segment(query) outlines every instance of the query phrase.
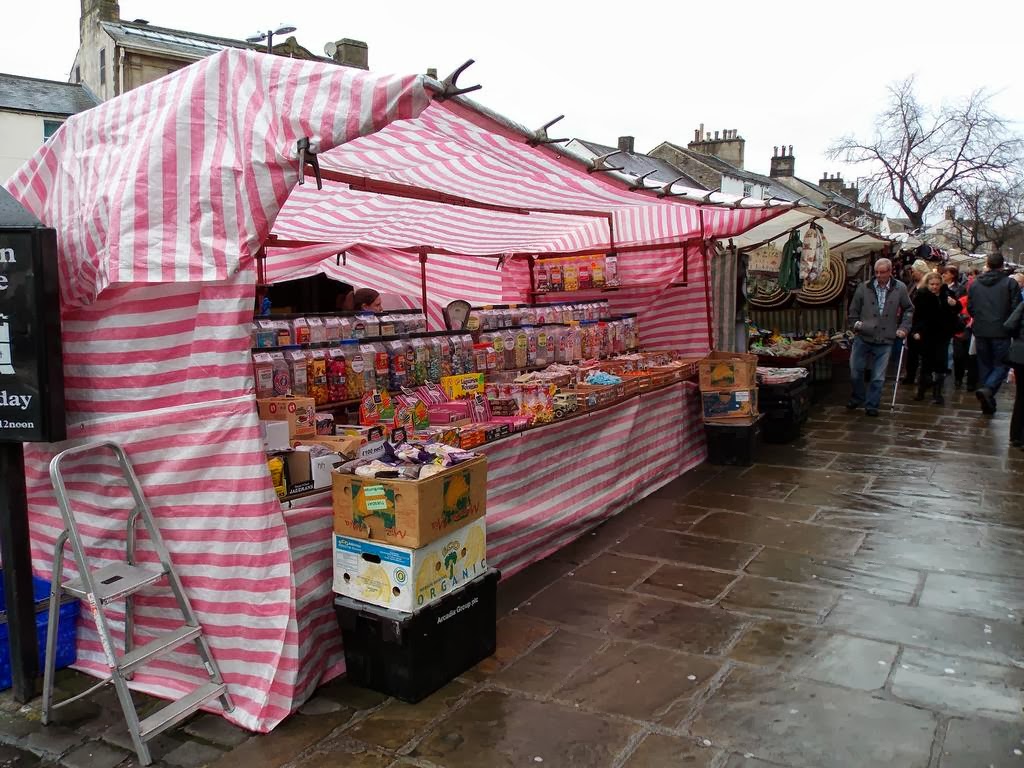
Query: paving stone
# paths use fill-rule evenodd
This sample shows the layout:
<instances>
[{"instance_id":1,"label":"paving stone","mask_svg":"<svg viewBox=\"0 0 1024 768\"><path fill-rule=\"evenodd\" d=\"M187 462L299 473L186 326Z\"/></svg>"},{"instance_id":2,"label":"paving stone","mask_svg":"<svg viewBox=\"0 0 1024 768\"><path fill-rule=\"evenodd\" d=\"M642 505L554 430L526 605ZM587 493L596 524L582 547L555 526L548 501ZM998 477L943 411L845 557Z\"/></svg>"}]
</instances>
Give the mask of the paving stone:
<instances>
[{"instance_id":1,"label":"paving stone","mask_svg":"<svg viewBox=\"0 0 1024 768\"><path fill-rule=\"evenodd\" d=\"M654 733L646 735L637 748L624 763L623 768L664 768L677 766L691 768L710 768L721 753L717 750L701 746L692 739L686 739Z\"/></svg>"},{"instance_id":2,"label":"paving stone","mask_svg":"<svg viewBox=\"0 0 1024 768\"><path fill-rule=\"evenodd\" d=\"M898 651L897 645L832 633L811 627L774 621L768 621L748 628L729 652L729 657L748 664L775 669L792 675L860 690L879 690L885 683Z\"/></svg>"},{"instance_id":3,"label":"paving stone","mask_svg":"<svg viewBox=\"0 0 1024 768\"><path fill-rule=\"evenodd\" d=\"M801 620L816 624L834 604L838 596L838 590L805 586L746 575L733 585L719 603L721 607L739 612L792 620Z\"/></svg>"},{"instance_id":4,"label":"paving stone","mask_svg":"<svg viewBox=\"0 0 1024 768\"><path fill-rule=\"evenodd\" d=\"M742 541L776 548L787 551L822 557L848 557L855 553L864 539L860 532L845 531L799 522L778 520L731 512L715 512L702 520L693 527L692 533L705 536Z\"/></svg>"},{"instance_id":5,"label":"paving stone","mask_svg":"<svg viewBox=\"0 0 1024 768\"><path fill-rule=\"evenodd\" d=\"M562 580L547 589L522 606L520 611L531 616L591 631L600 631L617 617L634 598L627 594L569 580Z\"/></svg>"},{"instance_id":6,"label":"paving stone","mask_svg":"<svg viewBox=\"0 0 1024 768\"><path fill-rule=\"evenodd\" d=\"M641 528L615 545L614 551L621 553L638 555L686 564L695 565L722 570L740 570L759 550L759 546L748 544L718 541L706 538L684 534L679 534L648 528Z\"/></svg>"},{"instance_id":7,"label":"paving stone","mask_svg":"<svg viewBox=\"0 0 1024 768\"><path fill-rule=\"evenodd\" d=\"M394 750L400 748L421 731L429 722L450 709L472 688L469 684L459 681L454 681L428 697L414 705L395 700L389 702L346 731L347 736L372 745Z\"/></svg>"},{"instance_id":8,"label":"paving stone","mask_svg":"<svg viewBox=\"0 0 1024 768\"><path fill-rule=\"evenodd\" d=\"M136 753L126 722L123 719L100 732L100 738L105 742L130 753ZM173 730L158 735L147 743L152 757L157 760L161 759L169 752L179 746L181 742L172 736Z\"/></svg>"},{"instance_id":9,"label":"paving stone","mask_svg":"<svg viewBox=\"0 0 1024 768\"><path fill-rule=\"evenodd\" d=\"M964 613L969 613L1000 620L1011 620L1010 616L1024 620L1024 580L1000 580L943 573L929 573L920 600L921 606Z\"/></svg>"},{"instance_id":10,"label":"paving stone","mask_svg":"<svg viewBox=\"0 0 1024 768\"><path fill-rule=\"evenodd\" d=\"M765 477L758 483L756 493L752 490L748 495L766 499L785 499L797 486L796 482L789 482L782 471L778 475ZM735 478L727 477L718 477L709 481L683 498L685 503L701 506L707 506L696 501L705 493L725 494L734 493L738 485ZM750 484L743 484L750 488Z\"/></svg>"},{"instance_id":11,"label":"paving stone","mask_svg":"<svg viewBox=\"0 0 1024 768\"><path fill-rule=\"evenodd\" d=\"M500 619L496 626L496 653L485 659L470 670L462 674L462 678L473 681L479 681L487 678L506 667L533 646L552 634L556 628L551 624L518 612Z\"/></svg>"},{"instance_id":12,"label":"paving stone","mask_svg":"<svg viewBox=\"0 0 1024 768\"><path fill-rule=\"evenodd\" d=\"M660 651L652 648L618 642L604 649L579 668L555 694L555 698L571 701L582 708L656 722L674 727L689 710L690 701L721 668L721 664L698 656Z\"/></svg>"},{"instance_id":13,"label":"paving stone","mask_svg":"<svg viewBox=\"0 0 1024 768\"><path fill-rule=\"evenodd\" d=\"M16 743L34 733L45 728L37 717L29 718L23 715L4 712L0 714L0 736L4 741Z\"/></svg>"},{"instance_id":14,"label":"paving stone","mask_svg":"<svg viewBox=\"0 0 1024 768\"><path fill-rule=\"evenodd\" d=\"M965 719L954 719L950 722L939 763L939 768L1020 768L1024 759L1021 754L1024 750L1024 728L1019 717L1015 722L999 721L977 718Z\"/></svg>"},{"instance_id":15,"label":"paving stone","mask_svg":"<svg viewBox=\"0 0 1024 768\"><path fill-rule=\"evenodd\" d=\"M562 768L609 768L638 728L634 725L550 702L523 699L503 692L483 691L447 718L413 751L412 756L449 768L519 768L526 765L542 764Z\"/></svg>"},{"instance_id":16,"label":"paving stone","mask_svg":"<svg viewBox=\"0 0 1024 768\"><path fill-rule=\"evenodd\" d=\"M716 492L700 489L688 495L688 503L698 508L703 507L746 513L757 516L797 520L808 520L815 514L817 507L813 505L795 504L787 501L737 493ZM747 484L737 483L733 490L741 490ZM654 526L653 521L647 524Z\"/></svg>"},{"instance_id":17,"label":"paving stone","mask_svg":"<svg viewBox=\"0 0 1024 768\"><path fill-rule=\"evenodd\" d=\"M90 741L78 747L65 756L61 762L67 768L114 768L126 760L130 755L126 752L99 741Z\"/></svg>"},{"instance_id":18,"label":"paving stone","mask_svg":"<svg viewBox=\"0 0 1024 768\"><path fill-rule=\"evenodd\" d=\"M968 657L999 664L1013 665L1014 661L1024 659L1024 631L1021 627L978 617L960 616L933 609L892 604L859 596L844 595L826 619L825 625L854 634L884 641L895 642L932 650L946 655Z\"/></svg>"},{"instance_id":19,"label":"paving stone","mask_svg":"<svg viewBox=\"0 0 1024 768\"><path fill-rule=\"evenodd\" d=\"M25 742L26 746L31 750L43 753L46 757L59 757L85 741L85 736L65 727L54 725L41 727L42 728L29 734Z\"/></svg>"},{"instance_id":20,"label":"paving stone","mask_svg":"<svg viewBox=\"0 0 1024 768\"><path fill-rule=\"evenodd\" d=\"M957 571L1019 579L1024 578L1024 545L1012 546L1002 546L992 543L984 547L964 546L915 542L877 534L868 534L863 546L859 553L866 558L881 562L890 562L901 566L934 571Z\"/></svg>"},{"instance_id":21,"label":"paving stone","mask_svg":"<svg viewBox=\"0 0 1024 768\"><path fill-rule=\"evenodd\" d=\"M639 597L628 605L619 620L607 626L607 632L621 639L636 641L660 646L669 650L682 651L693 654L721 654L747 620L717 608L695 607L656 598Z\"/></svg>"},{"instance_id":22,"label":"paving stone","mask_svg":"<svg viewBox=\"0 0 1024 768\"><path fill-rule=\"evenodd\" d=\"M184 727L183 732L207 742L225 747L233 747L240 744L252 736L251 733L229 722L225 718L207 713L203 713L189 721Z\"/></svg>"},{"instance_id":23,"label":"paving stone","mask_svg":"<svg viewBox=\"0 0 1024 768\"><path fill-rule=\"evenodd\" d=\"M354 711L361 711L371 709L382 703L389 698L384 694L356 686L351 684L346 677L339 677L317 688L316 695L324 697L337 702Z\"/></svg>"},{"instance_id":24,"label":"paving stone","mask_svg":"<svg viewBox=\"0 0 1024 768\"><path fill-rule=\"evenodd\" d=\"M712 602L729 587L737 578L736 574L720 572L684 566L666 564L661 566L634 588L636 592L690 602Z\"/></svg>"},{"instance_id":25,"label":"paving stone","mask_svg":"<svg viewBox=\"0 0 1024 768\"><path fill-rule=\"evenodd\" d=\"M588 659L605 644L604 640L560 628L540 645L492 677L494 682L505 687L536 694L550 693L576 669L587 663Z\"/></svg>"},{"instance_id":26,"label":"paving stone","mask_svg":"<svg viewBox=\"0 0 1024 768\"><path fill-rule=\"evenodd\" d=\"M1024 710L1024 669L991 664L912 649L906 649L896 670L892 688L893 694L902 699L918 703L933 709L957 712L972 716L987 716L1019 718Z\"/></svg>"},{"instance_id":27,"label":"paving stone","mask_svg":"<svg viewBox=\"0 0 1024 768\"><path fill-rule=\"evenodd\" d=\"M40 764L40 759L35 755L30 752L24 751L16 747L4 744L0 744L0 765L3 768L34 768Z\"/></svg>"},{"instance_id":28,"label":"paving stone","mask_svg":"<svg viewBox=\"0 0 1024 768\"><path fill-rule=\"evenodd\" d=\"M862 592L888 600L909 603L914 595L921 577L919 572L891 565L875 562L859 557L843 560L820 558L786 552L777 549L765 548L744 569L751 574L799 584L831 587Z\"/></svg>"},{"instance_id":29,"label":"paving stone","mask_svg":"<svg viewBox=\"0 0 1024 768\"><path fill-rule=\"evenodd\" d=\"M933 714L902 704L876 699L866 693L830 687L811 681L786 678L774 673L745 669L733 669L723 684L704 705L690 726L691 733L700 738L707 735L716 745L786 765L814 765L832 768L877 768L884 764L904 768L927 768L937 721Z\"/></svg>"},{"instance_id":30,"label":"paving stone","mask_svg":"<svg viewBox=\"0 0 1024 768\"><path fill-rule=\"evenodd\" d=\"M695 522L708 514L709 510L703 507L678 504L670 504L652 514L643 524L647 527L656 528L681 532L686 532Z\"/></svg>"},{"instance_id":31,"label":"paving stone","mask_svg":"<svg viewBox=\"0 0 1024 768\"><path fill-rule=\"evenodd\" d=\"M162 760L165 764L179 768L200 768L216 761L224 754L223 750L202 743L189 741L181 744L177 747L163 756Z\"/></svg>"},{"instance_id":32,"label":"paving stone","mask_svg":"<svg viewBox=\"0 0 1024 768\"><path fill-rule=\"evenodd\" d=\"M401 760L396 761L393 755L374 751L361 747L349 747L342 749L332 746L329 750L305 756L301 761L301 768L387 768L407 766L414 766L414 763Z\"/></svg>"},{"instance_id":33,"label":"paving stone","mask_svg":"<svg viewBox=\"0 0 1024 768\"><path fill-rule=\"evenodd\" d=\"M579 581L606 587L624 589L641 580L658 565L648 560L627 557L611 553L604 553L588 563L577 568L567 577Z\"/></svg>"}]
</instances>

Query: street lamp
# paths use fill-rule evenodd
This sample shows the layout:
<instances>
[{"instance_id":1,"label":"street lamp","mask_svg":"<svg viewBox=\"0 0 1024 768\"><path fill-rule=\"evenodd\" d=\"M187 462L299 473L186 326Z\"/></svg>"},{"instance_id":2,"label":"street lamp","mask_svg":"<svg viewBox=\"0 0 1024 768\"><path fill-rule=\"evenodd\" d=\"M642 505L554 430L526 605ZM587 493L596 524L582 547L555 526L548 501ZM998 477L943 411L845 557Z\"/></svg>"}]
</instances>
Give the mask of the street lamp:
<instances>
[{"instance_id":1,"label":"street lamp","mask_svg":"<svg viewBox=\"0 0 1024 768\"><path fill-rule=\"evenodd\" d=\"M297 27L289 25L283 25L275 30L269 30L246 38L246 42L255 43L261 42L267 40L267 54L272 53L273 39L274 35L280 35L295 32Z\"/></svg>"}]
</instances>

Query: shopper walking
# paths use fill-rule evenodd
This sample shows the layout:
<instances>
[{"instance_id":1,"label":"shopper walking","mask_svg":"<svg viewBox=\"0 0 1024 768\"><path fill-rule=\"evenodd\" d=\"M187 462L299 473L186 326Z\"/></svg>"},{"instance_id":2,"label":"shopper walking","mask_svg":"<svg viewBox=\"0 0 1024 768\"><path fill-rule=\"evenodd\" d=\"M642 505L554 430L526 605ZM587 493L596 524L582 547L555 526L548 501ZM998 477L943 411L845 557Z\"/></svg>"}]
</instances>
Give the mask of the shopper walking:
<instances>
[{"instance_id":1,"label":"shopper walking","mask_svg":"<svg viewBox=\"0 0 1024 768\"><path fill-rule=\"evenodd\" d=\"M904 364L904 374L903 383L910 384L915 383L921 357L920 343L910 337L906 342L906 350ZM910 299L913 303L919 284L930 271L926 262L922 259L916 259L910 269L910 282L907 288Z\"/></svg>"},{"instance_id":2,"label":"shopper walking","mask_svg":"<svg viewBox=\"0 0 1024 768\"><path fill-rule=\"evenodd\" d=\"M1024 300L1017 307L1004 325L1005 329L1011 336L1011 343L1008 355L1008 359L1014 373L1015 391L1015 400L1010 425L1010 444L1024 449Z\"/></svg>"},{"instance_id":3,"label":"shopper walking","mask_svg":"<svg viewBox=\"0 0 1024 768\"><path fill-rule=\"evenodd\" d=\"M864 405L866 416L877 416L888 363L895 339L905 340L912 326L914 309L905 285L893 277L891 260L883 258L876 262L874 268L875 278L860 284L855 291L848 311L848 326L856 333L850 360L852 392L847 407L852 411ZM865 393L864 373L867 367L869 354L872 359L870 385Z\"/></svg>"},{"instance_id":4,"label":"shopper walking","mask_svg":"<svg viewBox=\"0 0 1024 768\"><path fill-rule=\"evenodd\" d=\"M1021 301L1021 292L1018 284L1003 272L1004 260L1001 254L995 253L986 257L986 271L974 281L968 292L968 310L973 319L972 329L974 333L978 365L979 387L975 393L984 414L995 414L997 406L996 395L1007 377L1008 371L1006 360L1010 345L1010 334L1004 325Z\"/></svg>"},{"instance_id":5,"label":"shopper walking","mask_svg":"<svg viewBox=\"0 0 1024 768\"><path fill-rule=\"evenodd\" d=\"M921 372L915 400L922 401L927 390L931 386L933 404L940 405L944 404L942 389L947 370L949 344L954 332L959 305L956 299L946 288L939 274L930 272L921 282L913 300L914 307L911 337L918 344L921 357Z\"/></svg>"}]
</instances>

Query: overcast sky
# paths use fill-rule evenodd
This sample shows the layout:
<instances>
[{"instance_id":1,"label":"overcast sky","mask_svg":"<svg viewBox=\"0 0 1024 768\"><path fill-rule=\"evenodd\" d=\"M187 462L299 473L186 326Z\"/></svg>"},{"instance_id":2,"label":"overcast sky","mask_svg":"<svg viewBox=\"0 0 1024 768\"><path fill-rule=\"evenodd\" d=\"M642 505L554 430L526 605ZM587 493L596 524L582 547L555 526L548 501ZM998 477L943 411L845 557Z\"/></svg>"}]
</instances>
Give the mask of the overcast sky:
<instances>
[{"instance_id":1,"label":"overcast sky","mask_svg":"<svg viewBox=\"0 0 1024 768\"><path fill-rule=\"evenodd\" d=\"M797 175L816 182L824 171L840 171L850 181L858 172L824 158L830 141L846 132L867 133L884 100L888 83L916 73L923 98L930 102L954 99L982 86L997 92L996 107L1006 116L1024 125L1024 53L1021 40L1024 6L1012 1L918 2L862 0L858 3L659 2L645 0L476 2L381 0L370 2L218 2L214 0L120 0L122 19L144 18L155 25L238 38L285 23L296 26L298 43L319 54L327 41L348 37L368 42L371 69L383 72L422 72L436 66L442 77L468 58L477 60L459 82L483 84L475 99L533 128L562 113L567 116L552 132L613 145L619 135L635 134L637 150L648 151L664 139L687 144L700 122L709 130L737 129L746 140L746 168L767 174L773 145L793 144ZM0 18L4 32L0 53L0 72L66 81L78 44L79 0L3 0Z\"/></svg>"}]
</instances>

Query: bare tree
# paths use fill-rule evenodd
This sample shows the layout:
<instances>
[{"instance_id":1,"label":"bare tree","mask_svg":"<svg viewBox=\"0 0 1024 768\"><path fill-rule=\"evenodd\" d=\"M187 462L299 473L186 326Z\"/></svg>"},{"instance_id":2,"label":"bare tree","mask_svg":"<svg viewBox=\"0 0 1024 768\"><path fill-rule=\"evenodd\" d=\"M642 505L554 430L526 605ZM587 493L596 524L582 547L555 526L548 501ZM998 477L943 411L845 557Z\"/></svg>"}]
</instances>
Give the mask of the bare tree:
<instances>
[{"instance_id":1,"label":"bare tree","mask_svg":"<svg viewBox=\"0 0 1024 768\"><path fill-rule=\"evenodd\" d=\"M980 183L1011 168L1021 157L1024 141L1009 130L1008 122L990 109L991 95L982 90L973 92L959 103L932 108L921 104L915 92L915 78L910 77L889 87L890 98L887 108L877 116L873 140L862 141L851 135L838 139L829 150L830 158L869 166L865 188L875 201L890 200L896 203L915 228L924 227L927 210L938 198L946 196L955 188L973 182Z\"/></svg>"},{"instance_id":2,"label":"bare tree","mask_svg":"<svg viewBox=\"0 0 1024 768\"><path fill-rule=\"evenodd\" d=\"M962 213L956 218L952 235L960 249L972 253L978 253L983 245L990 244L994 250L1001 251L1010 241L1019 240L1024 234L1024 178L1016 177L980 183L966 183L953 190L951 198Z\"/></svg>"}]
</instances>

